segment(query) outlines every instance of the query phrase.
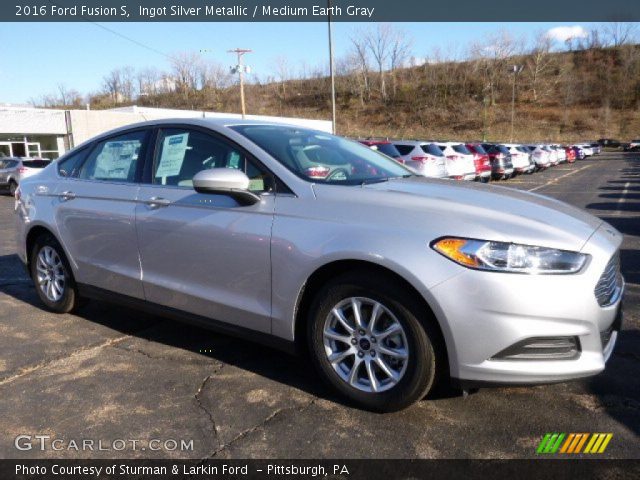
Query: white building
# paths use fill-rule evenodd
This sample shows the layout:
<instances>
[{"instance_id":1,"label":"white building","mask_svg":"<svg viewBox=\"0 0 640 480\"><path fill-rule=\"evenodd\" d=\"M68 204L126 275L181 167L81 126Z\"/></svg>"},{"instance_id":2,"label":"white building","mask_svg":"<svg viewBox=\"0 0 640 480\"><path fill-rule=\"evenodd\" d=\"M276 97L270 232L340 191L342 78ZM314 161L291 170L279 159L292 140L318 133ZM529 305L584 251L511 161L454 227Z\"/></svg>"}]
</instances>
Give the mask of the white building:
<instances>
[{"instance_id":1,"label":"white building","mask_svg":"<svg viewBox=\"0 0 640 480\"><path fill-rule=\"evenodd\" d=\"M71 148L94 136L117 127L148 120L154 120L166 118L242 118L239 114L152 108L134 106L102 110L63 110L41 109L24 106L0 106L0 156L25 156L55 159ZM324 131L331 132L331 122L323 120L247 115L247 119L261 120L298 125Z\"/></svg>"}]
</instances>

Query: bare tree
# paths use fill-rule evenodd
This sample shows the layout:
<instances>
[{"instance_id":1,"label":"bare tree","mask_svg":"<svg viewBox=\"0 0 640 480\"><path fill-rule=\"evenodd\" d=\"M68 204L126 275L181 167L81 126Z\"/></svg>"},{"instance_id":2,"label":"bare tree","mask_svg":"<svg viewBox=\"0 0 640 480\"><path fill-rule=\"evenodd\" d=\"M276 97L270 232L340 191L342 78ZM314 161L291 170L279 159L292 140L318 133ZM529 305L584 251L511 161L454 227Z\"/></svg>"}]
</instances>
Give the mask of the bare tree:
<instances>
[{"instance_id":1,"label":"bare tree","mask_svg":"<svg viewBox=\"0 0 640 480\"><path fill-rule=\"evenodd\" d=\"M275 75L278 80L280 87L282 97L286 102L286 83L291 77L291 70L286 57L281 55L273 59L273 63L275 70Z\"/></svg>"},{"instance_id":2,"label":"bare tree","mask_svg":"<svg viewBox=\"0 0 640 480\"><path fill-rule=\"evenodd\" d=\"M137 73L138 92L140 96L151 95L157 95L160 84L160 74L157 69L153 68L145 68Z\"/></svg>"},{"instance_id":3,"label":"bare tree","mask_svg":"<svg viewBox=\"0 0 640 480\"><path fill-rule=\"evenodd\" d=\"M121 91L123 98L123 100L129 102L133 100L135 96L135 73L133 68L129 66L125 66L120 71Z\"/></svg>"},{"instance_id":4,"label":"bare tree","mask_svg":"<svg viewBox=\"0 0 640 480\"><path fill-rule=\"evenodd\" d=\"M412 41L403 30L396 30L392 32L391 44L389 56L389 64L392 81L392 92L394 97L396 95L397 85L396 70L404 65L410 55Z\"/></svg>"},{"instance_id":5,"label":"bare tree","mask_svg":"<svg viewBox=\"0 0 640 480\"><path fill-rule=\"evenodd\" d=\"M370 61L366 43L363 38L362 34L357 34L351 37L352 48L351 55L350 55L356 67L362 88L360 96L362 103L370 98L370 93L369 68Z\"/></svg>"},{"instance_id":6,"label":"bare tree","mask_svg":"<svg viewBox=\"0 0 640 480\"><path fill-rule=\"evenodd\" d=\"M111 99L112 104L116 105L121 102L123 98L122 91L122 82L121 73L119 69L114 69L103 77L103 89L106 94L108 94Z\"/></svg>"},{"instance_id":7,"label":"bare tree","mask_svg":"<svg viewBox=\"0 0 640 480\"><path fill-rule=\"evenodd\" d=\"M634 41L637 30L637 24L630 22L609 22L604 25L604 32L606 43L616 48Z\"/></svg>"},{"instance_id":8,"label":"bare tree","mask_svg":"<svg viewBox=\"0 0 640 480\"><path fill-rule=\"evenodd\" d=\"M176 83L176 88L184 94L185 98L188 98L190 94L198 89L198 73L201 69L202 59L200 55L194 52L181 52L172 56L171 63L173 76Z\"/></svg>"},{"instance_id":9,"label":"bare tree","mask_svg":"<svg viewBox=\"0 0 640 480\"><path fill-rule=\"evenodd\" d=\"M541 32L536 37L535 44L526 62L528 78L530 79L531 91L534 101L538 101L539 97L549 92L545 91L541 93L545 79L551 72L555 64L551 51L552 41L547 34Z\"/></svg>"},{"instance_id":10,"label":"bare tree","mask_svg":"<svg viewBox=\"0 0 640 480\"><path fill-rule=\"evenodd\" d=\"M391 26L387 24L378 24L377 28L366 31L363 37L364 41L376 64L379 76L379 89L382 99L386 101L387 97L385 74L385 69L390 55L393 38L393 31Z\"/></svg>"},{"instance_id":11,"label":"bare tree","mask_svg":"<svg viewBox=\"0 0 640 480\"><path fill-rule=\"evenodd\" d=\"M490 105L494 105L496 100L497 92L500 82L505 76L509 60L519 52L520 42L513 38L509 32L505 31L489 36L486 41L471 45L471 57L474 64L474 69L482 74L485 83L484 90L488 92Z\"/></svg>"}]
</instances>

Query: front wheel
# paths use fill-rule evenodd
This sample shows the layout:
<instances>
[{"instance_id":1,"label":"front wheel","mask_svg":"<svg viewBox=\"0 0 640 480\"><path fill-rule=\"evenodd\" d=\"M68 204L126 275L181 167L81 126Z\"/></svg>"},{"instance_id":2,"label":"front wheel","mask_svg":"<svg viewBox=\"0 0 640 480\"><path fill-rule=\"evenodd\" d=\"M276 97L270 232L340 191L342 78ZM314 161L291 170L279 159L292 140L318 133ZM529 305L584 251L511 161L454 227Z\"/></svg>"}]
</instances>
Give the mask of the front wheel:
<instances>
[{"instance_id":1,"label":"front wheel","mask_svg":"<svg viewBox=\"0 0 640 480\"><path fill-rule=\"evenodd\" d=\"M57 313L68 313L78 307L79 297L76 284L69 264L62 248L58 241L50 234L44 234L37 239L31 253L30 262L31 276L35 284L38 296L48 309Z\"/></svg>"},{"instance_id":2,"label":"front wheel","mask_svg":"<svg viewBox=\"0 0 640 480\"><path fill-rule=\"evenodd\" d=\"M17 189L17 183L13 181L10 181L9 184L9 192L12 197L14 197Z\"/></svg>"},{"instance_id":3,"label":"front wheel","mask_svg":"<svg viewBox=\"0 0 640 480\"><path fill-rule=\"evenodd\" d=\"M308 336L312 360L324 380L354 402L366 409L383 412L397 411L410 405L424 397L432 388L440 368L435 340L436 336L431 319L425 316L424 309L413 297L383 278L366 273L351 273L335 279L325 286L317 295L310 310Z\"/></svg>"}]
</instances>

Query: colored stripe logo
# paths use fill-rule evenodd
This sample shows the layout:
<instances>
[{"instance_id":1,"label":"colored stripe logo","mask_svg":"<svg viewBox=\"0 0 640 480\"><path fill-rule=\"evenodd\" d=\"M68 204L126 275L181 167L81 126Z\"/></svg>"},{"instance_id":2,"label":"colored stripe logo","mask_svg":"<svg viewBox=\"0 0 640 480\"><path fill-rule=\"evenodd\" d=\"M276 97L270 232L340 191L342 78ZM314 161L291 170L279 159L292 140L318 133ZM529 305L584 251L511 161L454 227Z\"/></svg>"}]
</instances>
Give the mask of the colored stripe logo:
<instances>
[{"instance_id":1,"label":"colored stripe logo","mask_svg":"<svg viewBox=\"0 0 640 480\"><path fill-rule=\"evenodd\" d=\"M572 433L568 434L562 433L546 433L540 442L536 451L537 454L577 454L581 453L588 454L603 454L612 438L612 433Z\"/></svg>"}]
</instances>

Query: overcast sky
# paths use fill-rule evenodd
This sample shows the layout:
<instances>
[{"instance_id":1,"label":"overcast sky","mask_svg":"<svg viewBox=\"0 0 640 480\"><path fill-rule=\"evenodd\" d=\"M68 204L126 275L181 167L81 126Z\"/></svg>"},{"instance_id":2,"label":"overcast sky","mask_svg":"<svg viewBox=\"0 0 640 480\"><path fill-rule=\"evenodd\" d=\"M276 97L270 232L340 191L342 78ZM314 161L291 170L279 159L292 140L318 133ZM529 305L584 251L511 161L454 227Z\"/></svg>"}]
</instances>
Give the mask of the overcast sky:
<instances>
[{"instance_id":1,"label":"overcast sky","mask_svg":"<svg viewBox=\"0 0 640 480\"><path fill-rule=\"evenodd\" d=\"M93 23L80 23L3 23L0 33L0 103L27 103L29 99L54 92L59 82L84 94L100 89L104 75L114 68L130 65L136 68L155 67L161 70L169 70L169 56L175 52L207 50L205 57L229 66L236 62L226 51L234 47L250 48L255 51L245 58L255 74L263 78L275 74L275 58L283 56L297 74L305 62L308 70L328 62L327 23L103 23L110 32ZM563 24L555 23L400 23L393 26L405 31L413 41L412 53L419 59L430 58L437 48L443 54L459 58L465 55L471 43L480 41L503 29L530 42L538 32L547 32L558 41L559 49L567 36L580 36L595 25L586 23ZM350 36L373 24L334 23L334 45L336 56L344 55L350 45Z\"/></svg>"}]
</instances>

